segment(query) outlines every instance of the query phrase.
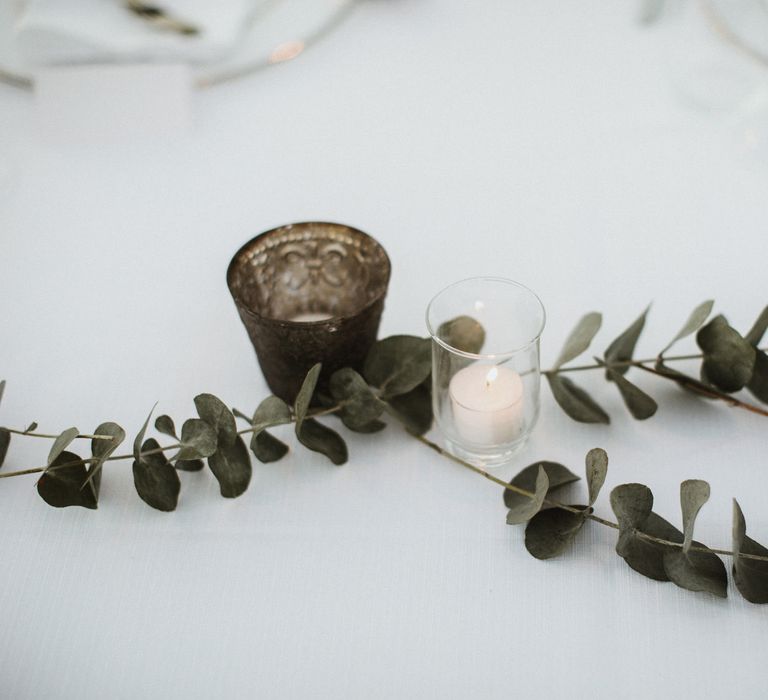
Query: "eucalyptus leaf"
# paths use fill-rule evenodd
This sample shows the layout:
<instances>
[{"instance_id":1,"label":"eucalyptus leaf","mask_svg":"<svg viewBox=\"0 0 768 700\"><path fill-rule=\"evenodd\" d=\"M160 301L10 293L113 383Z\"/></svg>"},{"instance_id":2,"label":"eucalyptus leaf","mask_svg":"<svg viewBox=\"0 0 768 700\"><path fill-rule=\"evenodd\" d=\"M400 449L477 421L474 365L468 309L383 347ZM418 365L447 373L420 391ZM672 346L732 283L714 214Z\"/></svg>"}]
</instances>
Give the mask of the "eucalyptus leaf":
<instances>
[{"instance_id":1,"label":"eucalyptus leaf","mask_svg":"<svg viewBox=\"0 0 768 700\"><path fill-rule=\"evenodd\" d=\"M225 446L232 446L237 436L237 429L234 416L227 406L217 397L211 394L203 393L195 397L194 401L199 417L213 427L217 435L217 444Z\"/></svg>"},{"instance_id":2,"label":"eucalyptus leaf","mask_svg":"<svg viewBox=\"0 0 768 700\"><path fill-rule=\"evenodd\" d=\"M216 451L208 457L208 465L219 483L221 495L228 498L235 498L245 492L249 485L252 473L252 466L246 445L241 437L237 436L235 440L231 445L221 443Z\"/></svg>"},{"instance_id":3,"label":"eucalyptus leaf","mask_svg":"<svg viewBox=\"0 0 768 700\"><path fill-rule=\"evenodd\" d=\"M141 460L141 447L144 441L144 437L152 414L157 404L155 403L149 413L142 427L134 440L133 447L133 454L135 462Z\"/></svg>"},{"instance_id":4,"label":"eucalyptus leaf","mask_svg":"<svg viewBox=\"0 0 768 700\"><path fill-rule=\"evenodd\" d=\"M684 538L684 542L683 551L687 553L690 549L693 538L694 527L696 518L702 506L709 500L710 494L710 486L706 481L700 480L686 480L681 483L680 490L680 498L682 514Z\"/></svg>"},{"instance_id":5,"label":"eucalyptus leaf","mask_svg":"<svg viewBox=\"0 0 768 700\"><path fill-rule=\"evenodd\" d=\"M199 459L209 457L217 451L217 434L215 429L204 420L191 418L184 422L181 432L181 446L175 458L183 461Z\"/></svg>"},{"instance_id":6,"label":"eucalyptus leaf","mask_svg":"<svg viewBox=\"0 0 768 700\"><path fill-rule=\"evenodd\" d=\"M756 353L752 376L747 385L747 389L759 400L768 404L768 355L764 352L756 349Z\"/></svg>"},{"instance_id":7,"label":"eucalyptus leaf","mask_svg":"<svg viewBox=\"0 0 768 700\"><path fill-rule=\"evenodd\" d=\"M429 431L433 422L432 400L430 391L425 385L421 384L408 393L392 397L387 400L389 412L402 422L408 431L416 435L422 435Z\"/></svg>"},{"instance_id":8,"label":"eucalyptus leaf","mask_svg":"<svg viewBox=\"0 0 768 700\"><path fill-rule=\"evenodd\" d=\"M558 508L552 508L538 512L528 523L525 532L525 546L528 552L536 558L544 560L560 555L569 547L584 524L588 515L592 512L592 508L585 508L582 513L575 513Z\"/></svg>"},{"instance_id":9,"label":"eucalyptus leaf","mask_svg":"<svg viewBox=\"0 0 768 700\"><path fill-rule=\"evenodd\" d=\"M344 406L338 414L345 426L354 431L361 428L365 431L366 427L378 419L384 410L385 406L383 402L377 398L365 380L354 370L350 368L344 368L335 372L330 378L329 387L333 398Z\"/></svg>"},{"instance_id":10,"label":"eucalyptus leaf","mask_svg":"<svg viewBox=\"0 0 768 700\"><path fill-rule=\"evenodd\" d=\"M6 380L0 380L0 403L2 403L2 399L4 392L6 384Z\"/></svg>"},{"instance_id":11,"label":"eucalyptus leaf","mask_svg":"<svg viewBox=\"0 0 768 700\"><path fill-rule=\"evenodd\" d=\"M278 461L284 457L289 451L289 447L266 430L263 430L257 433L253 433L250 443L250 448L256 458L263 463L269 463Z\"/></svg>"},{"instance_id":12,"label":"eucalyptus leaf","mask_svg":"<svg viewBox=\"0 0 768 700\"><path fill-rule=\"evenodd\" d=\"M702 397L709 399L717 398L713 394L714 388L705 384L699 380L671 368L666 365L661 361L656 361L655 366L656 372L673 381L681 388Z\"/></svg>"},{"instance_id":13,"label":"eucalyptus leaf","mask_svg":"<svg viewBox=\"0 0 768 700\"><path fill-rule=\"evenodd\" d=\"M745 338L749 343L755 347L757 347L768 329L768 306L766 306L758 317L750 330L746 335Z\"/></svg>"},{"instance_id":14,"label":"eucalyptus leaf","mask_svg":"<svg viewBox=\"0 0 768 700\"><path fill-rule=\"evenodd\" d=\"M735 583L742 596L751 603L760 604L768 603L768 561L749 559L740 555L745 554L768 557L768 549L746 535L746 525L743 513L737 501L733 500L733 566L732 571Z\"/></svg>"},{"instance_id":15,"label":"eucalyptus leaf","mask_svg":"<svg viewBox=\"0 0 768 700\"><path fill-rule=\"evenodd\" d=\"M323 454L329 458L334 464L339 465L345 464L348 458L348 453L346 444L339 434L311 417L303 421L300 428L297 428L297 437L302 444L309 449Z\"/></svg>"},{"instance_id":16,"label":"eucalyptus leaf","mask_svg":"<svg viewBox=\"0 0 768 700\"><path fill-rule=\"evenodd\" d=\"M29 426L24 430L24 434L28 434L34 432L38 427L38 423L34 421L29 424Z\"/></svg>"},{"instance_id":17,"label":"eucalyptus leaf","mask_svg":"<svg viewBox=\"0 0 768 700\"><path fill-rule=\"evenodd\" d=\"M586 476L588 485L589 499L589 505L593 506L604 483L606 478L608 465L608 454L601 448L593 448L586 454Z\"/></svg>"},{"instance_id":18,"label":"eucalyptus leaf","mask_svg":"<svg viewBox=\"0 0 768 700\"><path fill-rule=\"evenodd\" d=\"M628 328L609 345L605 352L605 362L609 365L630 362L633 358L635 348L640 335L645 325L646 317L650 307L648 307ZM621 366L613 368L621 374L625 374L629 368L626 363ZM607 373L606 377L610 379Z\"/></svg>"},{"instance_id":19,"label":"eucalyptus leaf","mask_svg":"<svg viewBox=\"0 0 768 700\"><path fill-rule=\"evenodd\" d=\"M176 459L173 465L178 470L190 472L196 472L202 470L205 465L202 459L180 460Z\"/></svg>"},{"instance_id":20,"label":"eucalyptus leaf","mask_svg":"<svg viewBox=\"0 0 768 700\"><path fill-rule=\"evenodd\" d=\"M259 461L263 463L275 462L283 458L289 450L287 445L266 431L265 428L283 424L291 423L293 419L291 409L286 402L276 396L269 396L261 402L254 413L251 423L254 429L250 442L250 449Z\"/></svg>"},{"instance_id":21,"label":"eucalyptus leaf","mask_svg":"<svg viewBox=\"0 0 768 700\"><path fill-rule=\"evenodd\" d=\"M91 439L91 452L95 460L91 465L89 469L89 474L86 484L90 484L95 491L95 495L97 499L100 486L100 482L101 470L105 461L112 455L120 444L125 440L126 434L123 428L114 422L104 422L95 429L94 435L111 437L111 440L95 439Z\"/></svg>"},{"instance_id":22,"label":"eucalyptus leaf","mask_svg":"<svg viewBox=\"0 0 768 700\"><path fill-rule=\"evenodd\" d=\"M178 435L177 437L174 421L169 415L161 415L156 418L154 426L156 430L161 433L174 438L178 440Z\"/></svg>"},{"instance_id":23,"label":"eucalyptus leaf","mask_svg":"<svg viewBox=\"0 0 768 700\"><path fill-rule=\"evenodd\" d=\"M9 430L5 428L0 428L0 467L2 467L4 461L8 451L11 438L11 434Z\"/></svg>"},{"instance_id":24,"label":"eucalyptus leaf","mask_svg":"<svg viewBox=\"0 0 768 700\"><path fill-rule=\"evenodd\" d=\"M299 391L294 404L294 412L296 419L296 430L297 434L305 418L312 399L321 369L321 364L317 362L308 372Z\"/></svg>"},{"instance_id":25,"label":"eucalyptus leaf","mask_svg":"<svg viewBox=\"0 0 768 700\"><path fill-rule=\"evenodd\" d=\"M381 389L381 397L385 399L410 392L425 380L431 374L431 340L407 335L397 335L380 340L374 345L365 361L363 375L368 382Z\"/></svg>"},{"instance_id":26,"label":"eucalyptus leaf","mask_svg":"<svg viewBox=\"0 0 768 700\"><path fill-rule=\"evenodd\" d=\"M547 374L546 376L555 399L567 415L578 422L587 423L595 423L610 424L610 419L607 413L593 400L589 394L568 378L555 374Z\"/></svg>"},{"instance_id":27,"label":"eucalyptus leaf","mask_svg":"<svg viewBox=\"0 0 768 700\"><path fill-rule=\"evenodd\" d=\"M180 488L180 481L176 470L162 453L144 454L159 449L160 445L154 438L148 438L141 447L141 458L133 461L133 477L136 490L141 499L151 507L161 511L169 512L176 509Z\"/></svg>"},{"instance_id":28,"label":"eucalyptus leaf","mask_svg":"<svg viewBox=\"0 0 768 700\"><path fill-rule=\"evenodd\" d=\"M576 358L588 349L594 337L600 329L602 322L602 315L597 312L590 312L581 318L571 332L565 342L564 346L558 359L555 364L556 369Z\"/></svg>"},{"instance_id":29,"label":"eucalyptus leaf","mask_svg":"<svg viewBox=\"0 0 768 700\"><path fill-rule=\"evenodd\" d=\"M651 513L653 505L653 494L647 486L637 483L630 483L615 487L610 494L610 500L611 506L618 520L618 524L622 530L636 528L643 524Z\"/></svg>"},{"instance_id":30,"label":"eucalyptus leaf","mask_svg":"<svg viewBox=\"0 0 768 700\"><path fill-rule=\"evenodd\" d=\"M539 463L532 498L525 497L520 494L513 494L520 496L522 500L508 510L507 517L507 524L520 524L528 521L540 510L549 488L549 481L545 470L543 466ZM505 494L510 491L506 490Z\"/></svg>"},{"instance_id":31,"label":"eucalyptus leaf","mask_svg":"<svg viewBox=\"0 0 768 700\"><path fill-rule=\"evenodd\" d=\"M679 551L679 548L650 541L642 537L637 533L643 533L650 536L671 542L682 543L683 535L667 521L659 516L655 512L651 512L639 528L629 528L621 531L616 546L616 552L625 559L626 563L637 572L649 578L660 581L666 581L670 580L664 565L664 557L667 552Z\"/></svg>"},{"instance_id":32,"label":"eucalyptus leaf","mask_svg":"<svg viewBox=\"0 0 768 700\"><path fill-rule=\"evenodd\" d=\"M56 437L49 453L47 462L50 466L59 456L77 437L79 435L79 431L75 426L64 431Z\"/></svg>"},{"instance_id":33,"label":"eucalyptus leaf","mask_svg":"<svg viewBox=\"0 0 768 700\"><path fill-rule=\"evenodd\" d=\"M254 413L251 423L256 434L265 428L291 423L293 419L290 406L284 401L276 396L272 395L264 399L259 405Z\"/></svg>"},{"instance_id":34,"label":"eucalyptus leaf","mask_svg":"<svg viewBox=\"0 0 768 700\"><path fill-rule=\"evenodd\" d=\"M651 417L656 413L658 406L655 400L613 368L607 368L607 375L611 381L615 383L621 394L626 406L634 418L640 420L644 420Z\"/></svg>"},{"instance_id":35,"label":"eucalyptus leaf","mask_svg":"<svg viewBox=\"0 0 768 700\"><path fill-rule=\"evenodd\" d=\"M756 349L734 329L730 326L722 315L718 315L697 333L697 342L704 354L701 370L703 379L723 391L731 393L742 389L751 379L755 363Z\"/></svg>"},{"instance_id":36,"label":"eucalyptus leaf","mask_svg":"<svg viewBox=\"0 0 768 700\"><path fill-rule=\"evenodd\" d=\"M579 480L580 478L561 464L547 461L542 461L531 464L519 472L509 483L519 489L534 493L537 486L539 469L543 469L547 478L547 494L551 493L560 487ZM530 498L506 488L503 495L505 505L508 509L517 511L530 503Z\"/></svg>"},{"instance_id":37,"label":"eucalyptus leaf","mask_svg":"<svg viewBox=\"0 0 768 700\"><path fill-rule=\"evenodd\" d=\"M451 347L463 352L474 354L480 353L485 342L485 330L479 321L469 316L463 315L445 322L439 326L436 336Z\"/></svg>"},{"instance_id":38,"label":"eucalyptus leaf","mask_svg":"<svg viewBox=\"0 0 768 700\"><path fill-rule=\"evenodd\" d=\"M54 459L38 481L36 487L39 494L49 505L58 508L72 506L78 506L93 509L97 509L97 498L92 488L83 489L82 485L88 476L86 466L82 463L64 467L63 465L80 461L80 456L67 451L61 451Z\"/></svg>"},{"instance_id":39,"label":"eucalyptus leaf","mask_svg":"<svg viewBox=\"0 0 768 700\"><path fill-rule=\"evenodd\" d=\"M663 562L665 573L670 580L680 587L695 592L707 592L722 598L727 598L727 575L725 566L721 559L712 552L689 551L688 553L678 549L666 551L663 556ZM699 543L693 543L698 547L704 546Z\"/></svg>"},{"instance_id":40,"label":"eucalyptus leaf","mask_svg":"<svg viewBox=\"0 0 768 700\"><path fill-rule=\"evenodd\" d=\"M691 313L684 325L676 335L659 354L659 358L677 342L697 331L704 324L711 313L714 304L714 300L707 300L698 305Z\"/></svg>"}]
</instances>

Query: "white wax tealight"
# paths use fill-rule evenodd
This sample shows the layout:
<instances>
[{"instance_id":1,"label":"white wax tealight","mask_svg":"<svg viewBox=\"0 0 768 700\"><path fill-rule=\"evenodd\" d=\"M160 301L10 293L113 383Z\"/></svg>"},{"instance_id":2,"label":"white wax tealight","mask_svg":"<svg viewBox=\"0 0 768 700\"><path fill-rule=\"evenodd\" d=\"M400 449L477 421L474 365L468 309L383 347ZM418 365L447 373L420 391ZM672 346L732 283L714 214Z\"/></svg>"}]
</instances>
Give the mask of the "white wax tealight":
<instances>
[{"instance_id":1,"label":"white wax tealight","mask_svg":"<svg viewBox=\"0 0 768 700\"><path fill-rule=\"evenodd\" d=\"M474 364L458 371L451 379L449 388L454 424L459 434L466 440L478 445L499 445L513 442L522 434L524 425L524 415L523 384L520 375L508 367L492 365Z\"/></svg>"},{"instance_id":2,"label":"white wax tealight","mask_svg":"<svg viewBox=\"0 0 768 700\"><path fill-rule=\"evenodd\" d=\"M331 315L324 313L313 312L304 313L298 314L290 318L289 320L295 322L314 322L326 320L331 318Z\"/></svg>"}]
</instances>

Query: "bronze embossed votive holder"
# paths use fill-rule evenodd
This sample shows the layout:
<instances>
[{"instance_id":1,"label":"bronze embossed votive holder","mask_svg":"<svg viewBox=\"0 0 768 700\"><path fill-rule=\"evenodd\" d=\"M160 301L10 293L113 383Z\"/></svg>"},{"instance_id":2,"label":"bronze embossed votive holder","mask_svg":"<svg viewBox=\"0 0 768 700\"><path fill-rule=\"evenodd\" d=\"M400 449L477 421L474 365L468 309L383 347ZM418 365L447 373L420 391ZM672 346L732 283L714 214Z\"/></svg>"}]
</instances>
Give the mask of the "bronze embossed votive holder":
<instances>
[{"instance_id":1,"label":"bronze embossed votive holder","mask_svg":"<svg viewBox=\"0 0 768 700\"><path fill-rule=\"evenodd\" d=\"M294 399L308 370L317 362L323 363L319 386L322 390L331 374L342 367L361 368L367 354L376 339L391 270L390 262L385 250L376 240L359 230L340 224L320 222L306 222L287 225L265 232L245 244L233 257L227 272L228 286L255 350L260 365L270 389L278 396L289 402Z\"/></svg>"}]
</instances>

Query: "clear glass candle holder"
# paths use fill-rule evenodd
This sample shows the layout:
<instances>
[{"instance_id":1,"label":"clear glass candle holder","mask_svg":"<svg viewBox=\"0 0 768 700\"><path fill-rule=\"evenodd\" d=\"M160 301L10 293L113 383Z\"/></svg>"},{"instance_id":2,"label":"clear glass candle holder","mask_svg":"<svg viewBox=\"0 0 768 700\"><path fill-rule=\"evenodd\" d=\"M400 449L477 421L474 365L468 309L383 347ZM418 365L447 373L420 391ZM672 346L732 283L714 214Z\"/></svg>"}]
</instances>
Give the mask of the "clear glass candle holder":
<instances>
[{"instance_id":1,"label":"clear glass candle holder","mask_svg":"<svg viewBox=\"0 0 768 700\"><path fill-rule=\"evenodd\" d=\"M450 285L435 296L427 308L427 324L432 340L432 358L433 406L436 421L445 438L447 447L454 455L478 465L495 466L505 463L526 441L538 418L540 402L539 340L545 324L545 310L538 296L528 288L511 280L484 277L464 280Z\"/></svg>"}]
</instances>

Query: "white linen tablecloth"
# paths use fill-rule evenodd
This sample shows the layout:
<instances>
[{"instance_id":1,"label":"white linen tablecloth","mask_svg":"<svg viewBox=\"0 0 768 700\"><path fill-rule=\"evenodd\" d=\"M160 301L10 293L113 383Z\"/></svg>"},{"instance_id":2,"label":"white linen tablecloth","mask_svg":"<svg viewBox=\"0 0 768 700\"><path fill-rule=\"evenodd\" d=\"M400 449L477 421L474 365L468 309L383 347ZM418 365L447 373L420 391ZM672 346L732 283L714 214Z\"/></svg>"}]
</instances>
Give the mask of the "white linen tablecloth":
<instances>
[{"instance_id":1,"label":"white linen tablecloth","mask_svg":"<svg viewBox=\"0 0 768 700\"><path fill-rule=\"evenodd\" d=\"M192 396L206 390L247 411L268 393L224 282L231 253L256 233L289 221L337 219L372 233L388 249L394 267L381 333L425 333L424 310L433 293L454 280L479 274L517 278L540 293L548 312L542 364L550 366L575 320L591 309L606 314L596 353L654 302L637 355L651 357L672 337L696 303L712 296L737 329L746 330L768 299L768 164L758 138L734 113L695 111L673 86L660 29L639 26L634 3L369 1L332 37L294 62L194 96L192 132L185 137L92 143L45 140L36 129L34 98L0 85L0 377L8 380L0 424L21 428L34 419L49 432L117 420L133 437L154 402L179 421L193 414ZM341 469L300 448L276 465L256 465L249 492L235 501L222 499L210 473L183 474L179 509L171 515L152 510L134 494L129 461L106 466L99 511L49 508L34 492L35 476L0 480L0 696L7 698L260 698L763 697L768 608L749 604L732 587L727 602L644 579L614 554L615 532L590 525L564 557L541 563L524 552L522 528L506 526L500 488L444 459L392 427L377 436L348 435L351 461ZM768 544L767 419L692 398L652 377L634 378L661 403L657 416L641 424L629 418L614 387L592 374L579 377L614 417L611 426L576 425L558 409L544 386L541 422L518 461L498 472L506 477L539 458L561 461L581 475L587 449L603 445L612 459L597 513L611 518L608 493L617 484L637 480L653 488L659 513L679 525L679 481L707 478L713 497L699 517L696 538L712 546L730 548L731 497L739 498L751 537ZM41 465L49 444L14 437L4 470Z\"/></svg>"}]
</instances>

